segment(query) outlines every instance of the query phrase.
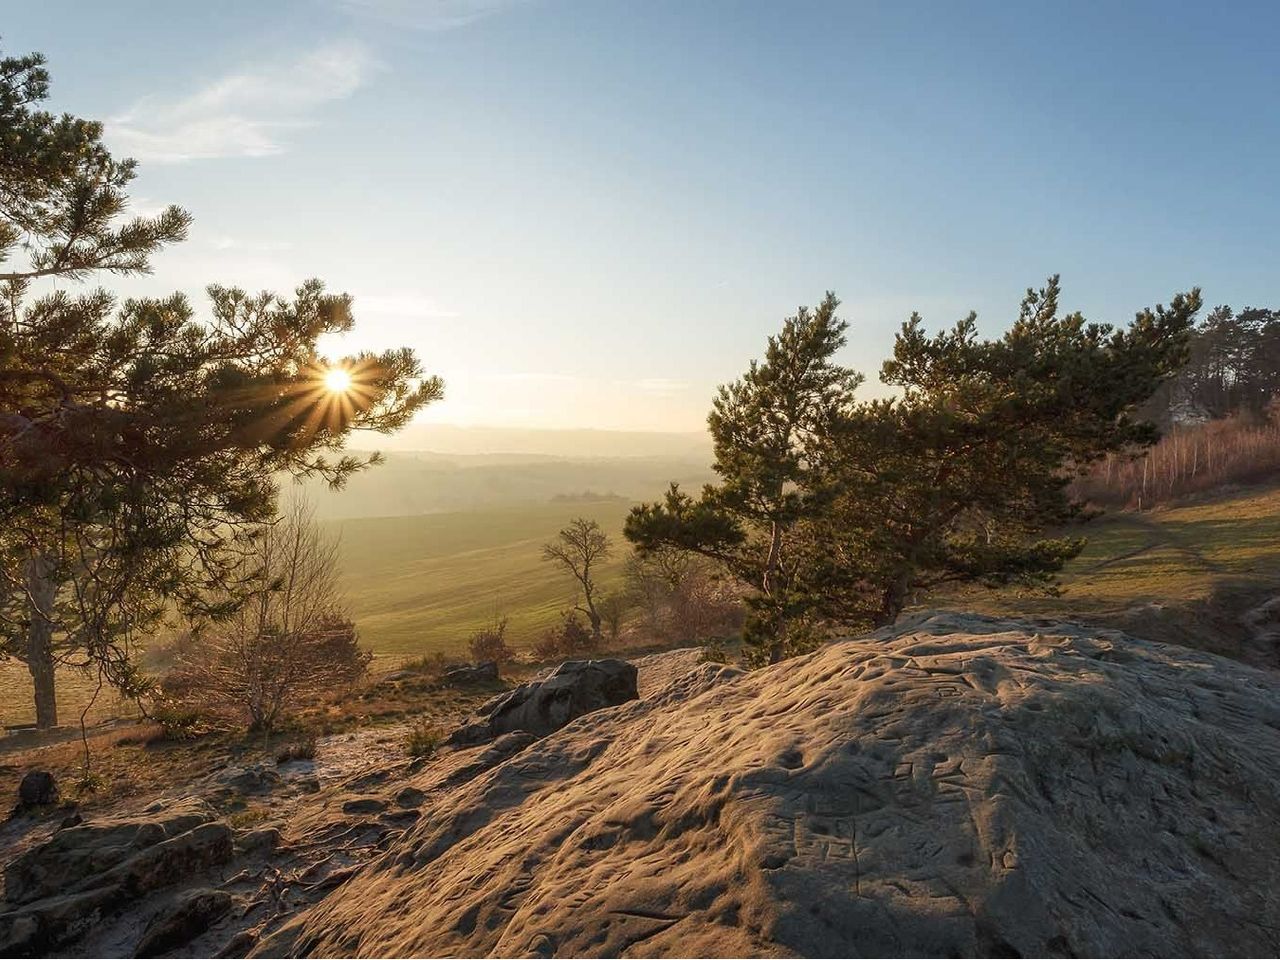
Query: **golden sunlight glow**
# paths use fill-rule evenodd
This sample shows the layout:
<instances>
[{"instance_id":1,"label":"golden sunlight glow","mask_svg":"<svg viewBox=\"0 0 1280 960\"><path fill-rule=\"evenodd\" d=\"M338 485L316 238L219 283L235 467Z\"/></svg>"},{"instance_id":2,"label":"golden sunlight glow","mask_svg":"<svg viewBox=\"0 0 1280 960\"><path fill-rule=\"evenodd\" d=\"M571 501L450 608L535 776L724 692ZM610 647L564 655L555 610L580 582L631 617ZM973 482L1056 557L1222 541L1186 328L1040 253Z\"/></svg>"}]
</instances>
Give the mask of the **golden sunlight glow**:
<instances>
[{"instance_id":1,"label":"golden sunlight glow","mask_svg":"<svg viewBox=\"0 0 1280 960\"><path fill-rule=\"evenodd\" d=\"M334 367L326 371L324 375L325 388L332 393L347 393L352 387L352 378L348 371L339 367Z\"/></svg>"}]
</instances>

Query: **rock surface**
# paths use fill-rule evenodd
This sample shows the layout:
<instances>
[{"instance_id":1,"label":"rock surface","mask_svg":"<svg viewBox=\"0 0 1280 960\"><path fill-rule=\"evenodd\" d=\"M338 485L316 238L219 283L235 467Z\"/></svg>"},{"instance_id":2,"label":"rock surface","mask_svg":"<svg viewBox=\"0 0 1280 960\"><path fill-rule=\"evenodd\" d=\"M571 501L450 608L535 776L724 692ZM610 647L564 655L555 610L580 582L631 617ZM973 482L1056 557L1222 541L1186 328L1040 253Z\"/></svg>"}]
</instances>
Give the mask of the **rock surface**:
<instances>
[{"instance_id":1,"label":"rock surface","mask_svg":"<svg viewBox=\"0 0 1280 960\"><path fill-rule=\"evenodd\" d=\"M199 888L182 893L149 924L137 946L134 955L141 958L158 957L188 943L205 932L232 908L235 900L228 892L204 888Z\"/></svg>"},{"instance_id":2,"label":"rock surface","mask_svg":"<svg viewBox=\"0 0 1280 960\"><path fill-rule=\"evenodd\" d=\"M161 811L143 816L115 818L66 828L12 860L5 870L5 897L12 909L0 914L0 955L11 956L45 952L77 938L105 918L132 905L140 896L176 883L211 866L225 862L233 856L231 831L202 800L190 798L171 802Z\"/></svg>"},{"instance_id":3,"label":"rock surface","mask_svg":"<svg viewBox=\"0 0 1280 960\"><path fill-rule=\"evenodd\" d=\"M642 701L586 716L424 805L422 819L341 888L258 945L261 955L745 956L972 955L1275 955L1280 940L1280 677L1224 659L1076 625L937 615L748 674L706 663Z\"/></svg>"},{"instance_id":4,"label":"rock surface","mask_svg":"<svg viewBox=\"0 0 1280 960\"><path fill-rule=\"evenodd\" d=\"M455 731L448 741L454 745L477 744L508 733L521 732L544 737L582 715L638 698L636 666L621 659L566 661L546 678L529 682L491 700L479 711L482 718Z\"/></svg>"},{"instance_id":5,"label":"rock surface","mask_svg":"<svg viewBox=\"0 0 1280 960\"><path fill-rule=\"evenodd\" d=\"M451 668L445 671L441 677L442 682L448 685L457 685L488 682L495 682L499 680L499 667L496 661L485 661L480 663L463 665Z\"/></svg>"}]
</instances>

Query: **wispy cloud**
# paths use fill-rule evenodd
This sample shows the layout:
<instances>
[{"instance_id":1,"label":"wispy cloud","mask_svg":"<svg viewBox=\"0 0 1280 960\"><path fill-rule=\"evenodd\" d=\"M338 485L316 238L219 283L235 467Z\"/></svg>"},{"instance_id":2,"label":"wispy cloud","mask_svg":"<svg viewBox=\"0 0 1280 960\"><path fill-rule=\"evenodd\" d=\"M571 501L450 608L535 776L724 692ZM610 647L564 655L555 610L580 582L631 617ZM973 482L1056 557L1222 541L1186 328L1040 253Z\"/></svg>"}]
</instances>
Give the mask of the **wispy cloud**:
<instances>
[{"instance_id":1,"label":"wispy cloud","mask_svg":"<svg viewBox=\"0 0 1280 960\"><path fill-rule=\"evenodd\" d=\"M428 31L442 31L461 27L521 4L527 0L330 0L334 5L353 15L380 21L397 26Z\"/></svg>"},{"instance_id":2,"label":"wispy cloud","mask_svg":"<svg viewBox=\"0 0 1280 960\"><path fill-rule=\"evenodd\" d=\"M107 124L108 139L124 154L152 162L175 162L226 157L263 157L286 151L289 133L313 124L315 111L327 103L345 99L366 83L377 62L363 45L353 41L333 42L287 63L262 67L245 67L181 97L147 96Z\"/></svg>"}]
</instances>

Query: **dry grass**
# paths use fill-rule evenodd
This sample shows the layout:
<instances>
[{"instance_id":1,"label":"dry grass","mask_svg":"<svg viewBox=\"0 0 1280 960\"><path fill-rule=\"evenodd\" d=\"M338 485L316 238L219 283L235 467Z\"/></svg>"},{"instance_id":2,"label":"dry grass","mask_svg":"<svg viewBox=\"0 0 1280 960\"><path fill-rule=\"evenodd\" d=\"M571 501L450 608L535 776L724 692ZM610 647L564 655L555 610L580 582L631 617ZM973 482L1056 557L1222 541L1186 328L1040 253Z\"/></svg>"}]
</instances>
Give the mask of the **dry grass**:
<instances>
[{"instance_id":1,"label":"dry grass","mask_svg":"<svg viewBox=\"0 0 1280 960\"><path fill-rule=\"evenodd\" d=\"M1098 504L1146 510L1159 505L1170 504L1194 494L1202 494L1234 485L1268 482L1280 477L1280 421L1274 418L1264 420L1237 416L1193 427L1174 428L1139 458L1107 457L1074 486L1078 497Z\"/></svg>"}]
</instances>

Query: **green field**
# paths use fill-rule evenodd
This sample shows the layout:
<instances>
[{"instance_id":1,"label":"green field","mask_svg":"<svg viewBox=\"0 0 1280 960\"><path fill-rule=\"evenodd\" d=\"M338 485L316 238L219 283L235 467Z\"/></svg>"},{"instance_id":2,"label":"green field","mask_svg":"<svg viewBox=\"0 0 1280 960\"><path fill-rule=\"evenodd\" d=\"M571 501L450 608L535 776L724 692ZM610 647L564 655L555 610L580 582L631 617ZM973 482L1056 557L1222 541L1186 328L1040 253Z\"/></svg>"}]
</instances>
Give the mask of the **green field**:
<instances>
[{"instance_id":1,"label":"green field","mask_svg":"<svg viewBox=\"0 0 1280 960\"><path fill-rule=\"evenodd\" d=\"M573 516L596 518L616 541L616 556L601 572L604 585L617 586L626 546L619 533L629 504L609 502L552 504L405 517L332 521L330 527L341 537L342 585L363 640L381 657L404 658L433 652L462 653L469 634L498 616L510 617L509 637L516 647L529 645L571 601L574 586L565 573L540 559L541 545ZM1085 617L1113 623L1154 638L1182 641L1239 656L1239 616L1251 605L1280 591L1280 489L1245 491L1145 514L1119 513L1100 518L1074 531L1089 538L1087 549L1066 571L1061 597L968 590L924 601L930 605L1018 615ZM21 662L0 662L0 715L7 724L31 720L30 681ZM59 682L63 722L73 722L94 687L90 679L70 674ZM120 703L105 690L89 719L120 713Z\"/></svg>"},{"instance_id":2,"label":"green field","mask_svg":"<svg viewBox=\"0 0 1280 960\"><path fill-rule=\"evenodd\" d=\"M405 517L333 521L329 526L339 535L342 567L341 585L363 640L380 656L413 656L438 651L462 653L469 635L498 616L509 616L508 637L515 646L528 646L573 600L575 583L564 570L541 560L541 549L573 516L596 519L615 541L615 556L601 571L600 582L607 587L618 584L626 548L620 532L630 504L616 501L602 503L536 503L529 506Z\"/></svg>"}]
</instances>

